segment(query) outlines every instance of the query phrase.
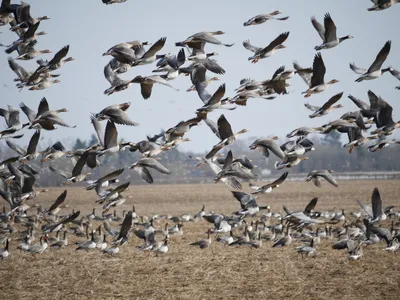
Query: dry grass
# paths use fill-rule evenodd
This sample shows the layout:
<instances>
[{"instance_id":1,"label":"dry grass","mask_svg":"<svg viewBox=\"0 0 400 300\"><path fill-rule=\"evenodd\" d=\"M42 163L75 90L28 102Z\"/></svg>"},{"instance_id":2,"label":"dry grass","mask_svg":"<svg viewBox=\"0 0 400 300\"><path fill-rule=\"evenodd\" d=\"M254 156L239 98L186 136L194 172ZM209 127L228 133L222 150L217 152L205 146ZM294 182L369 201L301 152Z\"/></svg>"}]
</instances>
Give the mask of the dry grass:
<instances>
[{"instance_id":1,"label":"dry grass","mask_svg":"<svg viewBox=\"0 0 400 300\"><path fill-rule=\"evenodd\" d=\"M328 240L319 245L317 257L301 259L293 249L295 244L283 249L272 249L270 243L264 243L262 248L257 250L244 247L228 247L215 243L205 250L189 247L190 243L204 237L206 229L211 226L205 222L185 223L183 237L172 237L169 252L164 256L157 257L152 253L138 252L134 247L141 242L132 236L128 244L122 247L118 256L108 257L96 252L74 252L73 237L69 241L71 246L61 250L50 250L37 257L16 251L17 242L14 238L10 246L11 254L9 258L0 263L0 287L2 299L189 299L275 299L280 298L317 299L397 299L400 288L400 265L399 254L383 252L384 243L365 248L363 259L356 262L349 262L345 252L331 249L332 241ZM340 188L336 189L325 184L321 190L307 183L286 183L279 189L268 195L258 197L260 205L271 204L273 211L281 211L283 203L293 210L304 208L311 198L319 196L318 209L344 208L347 212L357 208L356 199L369 203L372 190L375 186L380 188L384 205L399 205L400 186L398 181L349 181L340 183ZM238 205L225 185L186 185L166 186L131 186L129 193L135 197L118 211L131 209L131 204L136 204L138 214L167 214L196 213L204 203L207 210L229 213L238 210ZM86 215L90 212L96 198L94 192L87 192L80 188L69 188L67 201L69 205L79 209ZM37 202L46 207L61 193L62 189L54 189L38 197ZM157 226L163 226L163 220Z\"/></svg>"}]
</instances>

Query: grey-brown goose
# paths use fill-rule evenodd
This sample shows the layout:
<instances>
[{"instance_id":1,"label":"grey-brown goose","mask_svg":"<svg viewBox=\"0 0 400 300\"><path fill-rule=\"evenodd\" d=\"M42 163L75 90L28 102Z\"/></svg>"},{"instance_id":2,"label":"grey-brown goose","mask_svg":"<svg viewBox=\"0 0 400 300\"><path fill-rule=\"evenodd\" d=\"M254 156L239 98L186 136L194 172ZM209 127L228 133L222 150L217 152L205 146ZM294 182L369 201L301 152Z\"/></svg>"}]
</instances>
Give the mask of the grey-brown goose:
<instances>
[{"instance_id":1,"label":"grey-brown goose","mask_svg":"<svg viewBox=\"0 0 400 300\"><path fill-rule=\"evenodd\" d=\"M324 178L326 180L331 184L336 187L338 187L337 181L335 180L331 174L335 171L331 170L314 170L310 172L309 172L306 178L307 183L308 182L312 180L316 187L321 187L321 185L320 178Z\"/></svg>"},{"instance_id":2,"label":"grey-brown goose","mask_svg":"<svg viewBox=\"0 0 400 300\"><path fill-rule=\"evenodd\" d=\"M139 124L131 120L128 116L125 111L129 108L131 104L130 102L126 102L126 103L111 105L105 108L101 111L98 113L94 115L99 121L104 120L110 120L117 124L133 126L138 126Z\"/></svg>"},{"instance_id":3,"label":"grey-brown goose","mask_svg":"<svg viewBox=\"0 0 400 300\"><path fill-rule=\"evenodd\" d=\"M23 28L27 28L43 20L47 20L51 19L47 16L40 17L36 18L33 18L30 14L30 6L29 4L25 2L21 2L21 5L17 6L14 14L17 25L13 26L10 30L15 31L18 29Z\"/></svg>"},{"instance_id":4,"label":"grey-brown goose","mask_svg":"<svg viewBox=\"0 0 400 300\"><path fill-rule=\"evenodd\" d=\"M243 26L247 26L256 25L262 24L269 20L278 20L283 21L288 19L290 17L274 17L282 13L279 11L274 11L274 12L267 14L261 14L251 18L248 21L244 22Z\"/></svg>"},{"instance_id":5,"label":"grey-brown goose","mask_svg":"<svg viewBox=\"0 0 400 300\"><path fill-rule=\"evenodd\" d=\"M74 60L74 58L70 57L64 59L67 55L69 51L69 44L58 51L50 61L45 61L41 59L37 61L40 67L34 72L44 72L48 70L54 71L60 68L66 63Z\"/></svg>"},{"instance_id":6,"label":"grey-brown goose","mask_svg":"<svg viewBox=\"0 0 400 300\"><path fill-rule=\"evenodd\" d=\"M243 44L244 47L254 53L255 54L247 59L250 61L252 61L252 63L256 63L261 59L269 57L273 55L277 50L282 49L287 47L283 45L281 45L285 42L289 35L289 31L281 34L266 47L264 48L256 47L251 44L249 40L244 41Z\"/></svg>"},{"instance_id":7,"label":"grey-brown goose","mask_svg":"<svg viewBox=\"0 0 400 300\"><path fill-rule=\"evenodd\" d=\"M166 41L166 37L162 37L164 38L161 38L156 42L139 58L132 64L133 66L142 65L153 63L156 59L156 53L161 50L164 46Z\"/></svg>"},{"instance_id":8,"label":"grey-brown goose","mask_svg":"<svg viewBox=\"0 0 400 300\"><path fill-rule=\"evenodd\" d=\"M144 99L149 99L151 95L152 91L153 85L157 83L168 87L175 90L175 91L179 91L179 89L174 88L174 87L167 83L167 81L163 75L159 76L157 75L147 76L145 77L138 75L130 82L140 84L141 89L141 93Z\"/></svg>"},{"instance_id":9,"label":"grey-brown goose","mask_svg":"<svg viewBox=\"0 0 400 300\"><path fill-rule=\"evenodd\" d=\"M16 152L21 156L19 160L22 164L23 163L27 160L32 160L38 157L41 154L36 151L37 147L40 137L40 130L36 130L34 134L32 136L29 142L27 149L23 149L17 145L8 140L6 142L9 147Z\"/></svg>"},{"instance_id":10,"label":"grey-brown goose","mask_svg":"<svg viewBox=\"0 0 400 300\"><path fill-rule=\"evenodd\" d=\"M335 47L345 40L353 38L351 35L343 36L345 37L338 38L336 34L336 26L331 17L329 13L327 13L324 17L324 25L320 24L313 16L311 19L312 24L320 36L324 43L320 45L315 47L315 50L330 49Z\"/></svg>"},{"instance_id":11,"label":"grey-brown goose","mask_svg":"<svg viewBox=\"0 0 400 300\"><path fill-rule=\"evenodd\" d=\"M251 194L263 194L272 192L272 190L279 187L286 179L288 175L288 172L285 172L277 179L271 183L269 183L260 187L250 183L249 186L253 189L256 191Z\"/></svg>"},{"instance_id":12,"label":"grey-brown goose","mask_svg":"<svg viewBox=\"0 0 400 300\"><path fill-rule=\"evenodd\" d=\"M373 0L371 1L375 4L372 7L368 8L368 11L379 11L387 9L391 7L397 3L400 3L400 0Z\"/></svg>"},{"instance_id":13,"label":"grey-brown goose","mask_svg":"<svg viewBox=\"0 0 400 300\"><path fill-rule=\"evenodd\" d=\"M352 127L348 129L348 134L349 142L344 145L343 147L349 147L349 153L351 153L355 147L357 147L363 145L367 142L376 139L378 139L378 136L371 136L365 137L362 135L362 131L361 128L357 127Z\"/></svg>"},{"instance_id":14,"label":"grey-brown goose","mask_svg":"<svg viewBox=\"0 0 400 300\"><path fill-rule=\"evenodd\" d=\"M325 83L324 79L326 71L326 68L324 62L322 58L321 53L317 53L314 58L312 72L311 80L309 85L309 89L301 94L305 94L305 98L311 97L314 94L320 93L324 91L330 87L331 85L339 82L338 80L334 79L326 83Z\"/></svg>"},{"instance_id":15,"label":"grey-brown goose","mask_svg":"<svg viewBox=\"0 0 400 300\"><path fill-rule=\"evenodd\" d=\"M207 234L208 238L206 239L201 240L190 244L192 246L197 246L201 249L203 249L208 248L211 244L212 240L211 239L210 233L211 235L211 230L210 228L207 232Z\"/></svg>"},{"instance_id":16,"label":"grey-brown goose","mask_svg":"<svg viewBox=\"0 0 400 300\"><path fill-rule=\"evenodd\" d=\"M334 104L340 100L343 94L343 92L337 94L332 97L321 107L313 107L313 109L315 109L314 113L309 116L311 118L320 117L326 115L330 112L335 109L342 108L343 106L342 104L334 105Z\"/></svg>"},{"instance_id":17,"label":"grey-brown goose","mask_svg":"<svg viewBox=\"0 0 400 300\"><path fill-rule=\"evenodd\" d=\"M124 80L119 77L112 69L110 63L104 67L104 75L111 85L111 87L105 90L104 94L108 95L108 96L116 92L119 92L127 89L133 84L133 80Z\"/></svg>"},{"instance_id":18,"label":"grey-brown goose","mask_svg":"<svg viewBox=\"0 0 400 300\"><path fill-rule=\"evenodd\" d=\"M214 37L217 35L221 35L225 34L225 32L218 30L220 31L208 32L200 32L192 35L183 41L179 43L175 43L179 45L182 44L187 44L191 42L212 43L210 44L221 45L228 47L230 47L234 45L235 44L224 44L216 38Z\"/></svg>"},{"instance_id":19,"label":"grey-brown goose","mask_svg":"<svg viewBox=\"0 0 400 300\"><path fill-rule=\"evenodd\" d=\"M251 170L246 168L241 164L238 162L233 162L233 156L232 151L229 151L224 161L224 165L221 171L216 175L214 179L216 183L220 181L223 178L230 178L232 177L237 178L241 178L247 180L255 179L258 177L253 174L252 174Z\"/></svg>"},{"instance_id":20,"label":"grey-brown goose","mask_svg":"<svg viewBox=\"0 0 400 300\"><path fill-rule=\"evenodd\" d=\"M390 71L390 68L382 69L381 68L386 59L390 52L391 48L391 42L390 40L385 43L385 44L376 57L374 61L367 71L367 69L360 68L358 67L353 63L350 64L350 68L356 73L361 75L358 79L354 80L357 82L361 82L365 80L371 80L379 78L383 73Z\"/></svg>"},{"instance_id":21,"label":"grey-brown goose","mask_svg":"<svg viewBox=\"0 0 400 300\"><path fill-rule=\"evenodd\" d=\"M171 174L171 172L165 167L155 159L147 157L148 158L143 158L139 160L130 167L130 168L135 170L147 183L153 183L153 178L150 173L148 169L148 168L152 168L163 174Z\"/></svg>"},{"instance_id":22,"label":"grey-brown goose","mask_svg":"<svg viewBox=\"0 0 400 300\"><path fill-rule=\"evenodd\" d=\"M246 129L241 129L243 130L236 132L238 133L233 133L230 123L227 120L224 115L221 115L218 120L218 135L216 135L220 138L220 142L218 144L214 145L213 149L204 157L207 159L209 159L213 157L222 149L226 146L231 145L238 137L240 135L249 131Z\"/></svg>"}]
</instances>

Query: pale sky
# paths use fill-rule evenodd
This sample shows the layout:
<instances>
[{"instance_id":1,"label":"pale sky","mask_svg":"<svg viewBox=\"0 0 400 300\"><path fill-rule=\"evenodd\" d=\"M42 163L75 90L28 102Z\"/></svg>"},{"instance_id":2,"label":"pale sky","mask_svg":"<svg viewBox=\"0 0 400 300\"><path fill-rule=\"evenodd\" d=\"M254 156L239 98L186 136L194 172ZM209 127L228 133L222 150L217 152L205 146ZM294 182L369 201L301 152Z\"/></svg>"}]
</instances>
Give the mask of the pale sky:
<instances>
[{"instance_id":1,"label":"pale sky","mask_svg":"<svg viewBox=\"0 0 400 300\"><path fill-rule=\"evenodd\" d=\"M290 81L289 93L274 100L250 99L247 107L239 107L234 111L214 111L209 116L215 121L223 112L236 132L246 127L249 131L243 138L274 135L283 136L299 126L318 126L338 118L347 111L354 111L357 107L346 97L351 94L367 102L368 88L381 96L393 106L395 122L400 118L400 92L394 89L400 82L388 73L375 81L355 83L357 75L350 70L349 63L354 62L357 66L368 68L387 40L392 40L392 50L384 65L400 69L400 38L398 34L400 4L382 12L367 12L373 2L367 0L351 1L346 0L324 1L318 0L274 1L257 0L251 1L155 1L129 1L123 4L106 6L100 1L65 1L43 0L31 2L31 14L35 17L46 15L52 19L42 22L39 29L49 33L38 38L37 50L50 49L54 53L66 45L70 45L69 55L77 59L58 70L61 82L43 91L18 91L14 86L15 75L8 66L6 53L0 50L1 108L8 104L16 106L22 101L35 110L41 98L46 97L52 108L67 107L71 112L61 115L69 124L78 125L76 129L60 128L55 131L43 133L45 147L48 140L87 139L94 131L90 122L90 113L99 111L108 105L130 101L132 105L128 113L133 120L140 123L139 127L118 126L119 136L134 142L144 139L146 134L157 134L161 128L168 129L180 121L192 118L196 109L203 105L196 92L185 92L191 84L189 77L182 76L170 82L179 92L160 85L154 86L151 98L143 101L139 85L134 85L128 90L108 96L102 92L110 86L103 74L103 69L111 57L103 57L102 53L117 43L134 40L154 42L162 37L167 36L166 46L159 53L176 53L180 50L173 44L197 32L222 30L227 34L217 37L224 43L236 43L232 48L207 44L206 52L218 52L217 60L226 71L219 82L212 83L207 89L212 94L222 82L227 84L227 96L234 96L233 90L238 87L240 79L249 77L259 80L269 79L279 66L284 65L290 70L295 59L304 67L311 67L315 52L314 46L322 44L321 39L311 24L310 17L314 15L322 24L324 14L329 12L336 24L338 37L351 34L355 38L345 41L336 48L321 51L327 70L325 80L337 79L341 81L322 94L312 96L309 101L315 105L321 105L332 96L343 91L344 95L340 102L346 107L321 118L308 119L309 112L303 105L305 100L301 94L307 87L300 77L296 76ZM241 45L247 38L256 46L265 47L282 32L291 31L284 50L280 50L271 57L252 64L246 59L252 54ZM184 150L203 151L211 148L218 140L205 124L191 130L188 135L193 141L179 147ZM283 16L290 16L287 21L268 21L262 25L243 27L243 22L258 14L269 13L275 10L281 11ZM137 75L150 75L155 65L134 67L122 77L132 79ZM11 44L17 36L8 30L9 26L0 27L0 43ZM34 70L37 64L32 60L18 62L28 70ZM51 59L54 54L49 54L41 58ZM33 132L25 132L29 139ZM26 139L19 143L27 143Z\"/></svg>"}]
</instances>

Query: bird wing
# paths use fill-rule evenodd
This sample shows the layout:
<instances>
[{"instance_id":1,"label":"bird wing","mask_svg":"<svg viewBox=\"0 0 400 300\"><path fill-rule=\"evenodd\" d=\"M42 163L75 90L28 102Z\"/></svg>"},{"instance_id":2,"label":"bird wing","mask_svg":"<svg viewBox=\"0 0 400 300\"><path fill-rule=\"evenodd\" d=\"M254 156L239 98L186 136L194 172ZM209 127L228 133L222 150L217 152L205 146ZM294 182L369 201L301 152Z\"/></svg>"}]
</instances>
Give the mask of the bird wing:
<instances>
[{"instance_id":1,"label":"bird wing","mask_svg":"<svg viewBox=\"0 0 400 300\"><path fill-rule=\"evenodd\" d=\"M321 108L322 110L326 110L332 106L334 104L340 100L343 95L343 92L340 93L335 95L328 100Z\"/></svg>"},{"instance_id":2,"label":"bird wing","mask_svg":"<svg viewBox=\"0 0 400 300\"><path fill-rule=\"evenodd\" d=\"M277 187L285 181L288 175L288 172L283 173L278 179L277 179L273 182L263 186L262 188L265 189L272 188L272 189Z\"/></svg>"},{"instance_id":3,"label":"bird wing","mask_svg":"<svg viewBox=\"0 0 400 300\"><path fill-rule=\"evenodd\" d=\"M6 140L6 144L9 145L7 146L16 152L21 155L25 155L26 153L26 151L21 147L15 144L9 140Z\"/></svg>"},{"instance_id":4,"label":"bird wing","mask_svg":"<svg viewBox=\"0 0 400 300\"><path fill-rule=\"evenodd\" d=\"M131 126L137 126L140 125L129 118L129 117L123 110L119 109L108 109L107 112L107 114L114 123L119 124Z\"/></svg>"},{"instance_id":5,"label":"bird wing","mask_svg":"<svg viewBox=\"0 0 400 300\"><path fill-rule=\"evenodd\" d=\"M324 78L326 70L321 54L322 53L317 53L314 58L313 67L313 74L311 80L311 88L315 87L324 83Z\"/></svg>"},{"instance_id":6,"label":"bird wing","mask_svg":"<svg viewBox=\"0 0 400 300\"><path fill-rule=\"evenodd\" d=\"M357 67L354 63L350 63L350 65L349 63L350 67L355 73L359 74L363 74L367 73L367 69Z\"/></svg>"},{"instance_id":7,"label":"bird wing","mask_svg":"<svg viewBox=\"0 0 400 300\"><path fill-rule=\"evenodd\" d=\"M310 105L309 103L305 103L304 106L310 110L313 111L317 111L321 109L321 107L317 106Z\"/></svg>"},{"instance_id":8,"label":"bird wing","mask_svg":"<svg viewBox=\"0 0 400 300\"><path fill-rule=\"evenodd\" d=\"M48 210L48 211L52 211L56 209L58 207L65 201L67 194L67 190L66 190L60 195L59 195L55 202L52 204Z\"/></svg>"},{"instance_id":9,"label":"bird wing","mask_svg":"<svg viewBox=\"0 0 400 300\"><path fill-rule=\"evenodd\" d=\"M153 179L149 171L146 167L140 166L136 166L134 169L142 178L143 179L148 183L153 183Z\"/></svg>"},{"instance_id":10,"label":"bird wing","mask_svg":"<svg viewBox=\"0 0 400 300\"><path fill-rule=\"evenodd\" d=\"M205 105L207 105L212 97L212 95L205 89L205 85L204 82L201 82L199 81L195 83L195 87L198 94L198 95Z\"/></svg>"},{"instance_id":11,"label":"bird wing","mask_svg":"<svg viewBox=\"0 0 400 300\"><path fill-rule=\"evenodd\" d=\"M126 190L129 187L130 183L131 182L127 182L123 184L122 184L115 188L109 193L109 195L108 193L106 198L112 198L110 197L116 194L119 194Z\"/></svg>"},{"instance_id":12,"label":"bird wing","mask_svg":"<svg viewBox=\"0 0 400 300\"><path fill-rule=\"evenodd\" d=\"M223 96L224 96L226 88L226 85L224 84L222 84L212 96L209 100L207 104L207 105L211 105L219 103Z\"/></svg>"},{"instance_id":13,"label":"bird wing","mask_svg":"<svg viewBox=\"0 0 400 300\"><path fill-rule=\"evenodd\" d=\"M24 81L28 78L30 77L29 73L22 67L18 64L15 62L13 58L9 57L8 59L8 63L10 67L21 80Z\"/></svg>"},{"instance_id":14,"label":"bird wing","mask_svg":"<svg viewBox=\"0 0 400 300\"><path fill-rule=\"evenodd\" d=\"M131 229L132 225L132 212L130 211L125 217L122 223L122 225L119 234L117 238L117 240L120 240L122 238L127 238L128 236L129 230Z\"/></svg>"},{"instance_id":15,"label":"bird wing","mask_svg":"<svg viewBox=\"0 0 400 300\"><path fill-rule=\"evenodd\" d=\"M296 71L303 80L307 85L308 86L310 86L311 82L312 74L313 74L313 70L310 68L302 68L295 60L293 63L293 66Z\"/></svg>"},{"instance_id":16,"label":"bird wing","mask_svg":"<svg viewBox=\"0 0 400 300\"><path fill-rule=\"evenodd\" d=\"M217 124L218 124L218 131L222 141L228 138L233 136L233 134L232 129L230 124L227 120L223 114L219 117Z\"/></svg>"},{"instance_id":17,"label":"bird wing","mask_svg":"<svg viewBox=\"0 0 400 300\"><path fill-rule=\"evenodd\" d=\"M222 169L224 170L228 168L230 166L231 166L233 159L233 155L231 150L230 150L227 155L225 159L224 164Z\"/></svg>"},{"instance_id":18,"label":"bird wing","mask_svg":"<svg viewBox=\"0 0 400 300\"><path fill-rule=\"evenodd\" d=\"M387 41L384 46L380 51L376 57L374 62L372 64L368 70L368 74L369 73L380 70L388 55L390 51L391 47L391 41Z\"/></svg>"},{"instance_id":19,"label":"bird wing","mask_svg":"<svg viewBox=\"0 0 400 300\"><path fill-rule=\"evenodd\" d=\"M202 62L202 63L206 69L214 73L221 75L225 74L226 71L219 65L215 59L213 59L207 58L206 60Z\"/></svg>"},{"instance_id":20,"label":"bird wing","mask_svg":"<svg viewBox=\"0 0 400 300\"><path fill-rule=\"evenodd\" d=\"M104 138L104 148L107 149L114 147L118 145L118 133L115 125L113 121L109 120L108 120L105 131Z\"/></svg>"},{"instance_id":21,"label":"bird wing","mask_svg":"<svg viewBox=\"0 0 400 300\"><path fill-rule=\"evenodd\" d=\"M107 64L104 68L104 75L105 77L109 82L112 86L116 86L118 85L117 82L122 80L114 73L114 72L111 67L110 64Z\"/></svg>"},{"instance_id":22,"label":"bird wing","mask_svg":"<svg viewBox=\"0 0 400 300\"><path fill-rule=\"evenodd\" d=\"M91 122L94 128L97 135L99 141L102 146L104 147L104 138L103 129L100 123L95 116L92 115L91 118Z\"/></svg>"},{"instance_id":23,"label":"bird wing","mask_svg":"<svg viewBox=\"0 0 400 300\"><path fill-rule=\"evenodd\" d=\"M315 207L318 201L318 197L316 197L312 199L305 208L304 211L304 213L309 213L307 214L311 213L311 212Z\"/></svg>"},{"instance_id":24,"label":"bird wing","mask_svg":"<svg viewBox=\"0 0 400 300\"><path fill-rule=\"evenodd\" d=\"M285 157L286 156L282 150L277 143L270 139L265 139L267 140L262 140L258 141L258 145L264 146L265 147L279 158L283 160Z\"/></svg>"},{"instance_id":25,"label":"bird wing","mask_svg":"<svg viewBox=\"0 0 400 300\"><path fill-rule=\"evenodd\" d=\"M31 109L28 107L22 102L21 104L20 102L20 107L21 109L25 114L30 122L33 122L31 121L35 120L36 116L36 112L35 112Z\"/></svg>"},{"instance_id":26,"label":"bird wing","mask_svg":"<svg viewBox=\"0 0 400 300\"><path fill-rule=\"evenodd\" d=\"M166 37L162 37L164 38L160 38L157 42L153 44L141 58L142 59L148 58L153 56L164 47L166 41Z\"/></svg>"},{"instance_id":27,"label":"bird wing","mask_svg":"<svg viewBox=\"0 0 400 300\"><path fill-rule=\"evenodd\" d=\"M375 188L373 191L371 199L372 205L373 220L377 220L382 214L382 202L378 188Z\"/></svg>"},{"instance_id":28,"label":"bird wing","mask_svg":"<svg viewBox=\"0 0 400 300\"><path fill-rule=\"evenodd\" d=\"M317 31L324 43L326 42L325 33L325 29L323 25L318 22L314 16L310 18L313 26Z\"/></svg>"},{"instance_id":29,"label":"bird wing","mask_svg":"<svg viewBox=\"0 0 400 300\"><path fill-rule=\"evenodd\" d=\"M327 13L324 18L325 36L325 42L337 41L337 36L336 32L337 30L336 26L331 17L329 13Z\"/></svg>"},{"instance_id":30,"label":"bird wing","mask_svg":"<svg viewBox=\"0 0 400 300\"><path fill-rule=\"evenodd\" d=\"M208 118L207 118L203 119L203 120L216 136L220 139L221 139L221 137L218 131L218 127L217 123L212 120Z\"/></svg>"},{"instance_id":31,"label":"bird wing","mask_svg":"<svg viewBox=\"0 0 400 300\"><path fill-rule=\"evenodd\" d=\"M280 66L274 73L272 77L272 81L273 80L280 74L285 70L285 66Z\"/></svg>"},{"instance_id":32,"label":"bird wing","mask_svg":"<svg viewBox=\"0 0 400 300\"><path fill-rule=\"evenodd\" d=\"M289 32L286 32L281 34L266 47L263 50L262 48L262 53L267 53L269 52L279 45L285 42L289 35Z\"/></svg>"},{"instance_id":33,"label":"bird wing","mask_svg":"<svg viewBox=\"0 0 400 300\"><path fill-rule=\"evenodd\" d=\"M97 184L98 182L99 184L113 179L119 176L124 170L124 168L120 168L122 169L118 169L102 177L97 180Z\"/></svg>"},{"instance_id":34,"label":"bird wing","mask_svg":"<svg viewBox=\"0 0 400 300\"><path fill-rule=\"evenodd\" d=\"M38 110L36 116L37 117L48 111L49 111L49 105L46 98L44 97L43 97L40 102L38 108Z\"/></svg>"},{"instance_id":35,"label":"bird wing","mask_svg":"<svg viewBox=\"0 0 400 300\"><path fill-rule=\"evenodd\" d=\"M250 43L250 40L245 40L244 42L243 40L243 45L246 49L255 53L261 51L262 49L263 48L257 47L255 46Z\"/></svg>"},{"instance_id":36,"label":"bird wing","mask_svg":"<svg viewBox=\"0 0 400 300\"><path fill-rule=\"evenodd\" d=\"M68 53L69 49L69 45L68 45L66 46L65 46L55 54L53 58L48 62L48 66L54 65L59 63Z\"/></svg>"},{"instance_id":37,"label":"bird wing","mask_svg":"<svg viewBox=\"0 0 400 300\"><path fill-rule=\"evenodd\" d=\"M29 143L26 153L28 154L32 154L36 153L37 146L40 138L40 130L36 130L34 134L32 136Z\"/></svg>"},{"instance_id":38,"label":"bird wing","mask_svg":"<svg viewBox=\"0 0 400 300\"><path fill-rule=\"evenodd\" d=\"M76 163L72 171L72 173L71 177L75 177L80 175L84 166L85 166L87 160L88 154L88 153L86 150L80 157Z\"/></svg>"},{"instance_id":39,"label":"bird wing","mask_svg":"<svg viewBox=\"0 0 400 300\"><path fill-rule=\"evenodd\" d=\"M326 180L331 184L336 187L338 187L337 181L334 178L329 172L325 170L324 172L317 174L322 177Z\"/></svg>"},{"instance_id":40,"label":"bird wing","mask_svg":"<svg viewBox=\"0 0 400 300\"><path fill-rule=\"evenodd\" d=\"M355 105L359 108L363 110L368 110L370 109L370 105L363 101L351 95L349 95L348 98L352 100Z\"/></svg>"},{"instance_id":41,"label":"bird wing","mask_svg":"<svg viewBox=\"0 0 400 300\"><path fill-rule=\"evenodd\" d=\"M163 174L171 174L171 171L170 171L157 160L152 158L145 158L141 159L141 162L146 162L146 166L154 169Z\"/></svg>"}]
</instances>

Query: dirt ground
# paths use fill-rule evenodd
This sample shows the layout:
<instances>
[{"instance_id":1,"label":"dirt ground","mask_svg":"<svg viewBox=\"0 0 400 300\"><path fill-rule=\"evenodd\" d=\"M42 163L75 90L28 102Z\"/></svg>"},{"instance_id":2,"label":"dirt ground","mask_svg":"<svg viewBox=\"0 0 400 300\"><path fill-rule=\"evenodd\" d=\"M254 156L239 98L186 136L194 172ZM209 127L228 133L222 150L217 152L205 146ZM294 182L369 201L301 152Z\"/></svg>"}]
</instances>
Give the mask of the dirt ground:
<instances>
[{"instance_id":1,"label":"dirt ground","mask_svg":"<svg viewBox=\"0 0 400 300\"><path fill-rule=\"evenodd\" d=\"M301 241L294 241L290 246L279 249L271 247L272 242L264 242L260 249L236 246L232 247L213 242L209 248L203 250L189 246L190 243L206 237L205 233L212 224L203 221L183 223L184 236L171 238L168 253L162 256L136 250L136 246L142 243L135 236L131 236L127 245L122 246L118 255L111 257L104 255L97 250L90 252L75 251L74 242L80 239L70 235L68 247L60 250L50 249L38 256L17 251L19 232L26 229L21 225L16 223L10 246L10 256L0 263L0 299L203 299L398 299L400 288L400 253L390 253L382 250L386 244L380 243L365 248L363 257L358 261L348 261L346 250L334 250L330 247L335 240L325 239L317 248L316 256L303 259L294 249ZM258 196L258 205L270 205L273 212L282 211L282 204L292 210L302 210L312 197L320 197L315 210L345 209L346 213L359 209L356 199L369 204L374 186L380 189L384 207L390 205L400 206L400 181L339 181L340 188L335 188L324 182L321 189L304 182L287 182L270 194ZM123 210L131 210L134 203L138 215L169 214L174 216L184 213L196 214L205 204L207 212L230 213L241 208L224 184L208 185L180 185L168 186L155 185L131 186L126 194L134 196L116 210L120 216ZM81 187L68 187L66 203L70 206L59 213L66 214L73 208L81 211L81 216L89 214L95 205L96 196L93 191L86 191ZM49 206L64 189L55 188L38 196L35 202L45 207ZM162 228L166 221L161 219L155 226ZM101 223L93 221L92 228ZM101 215L100 208L96 214ZM111 224L116 227L118 223Z\"/></svg>"}]
</instances>

